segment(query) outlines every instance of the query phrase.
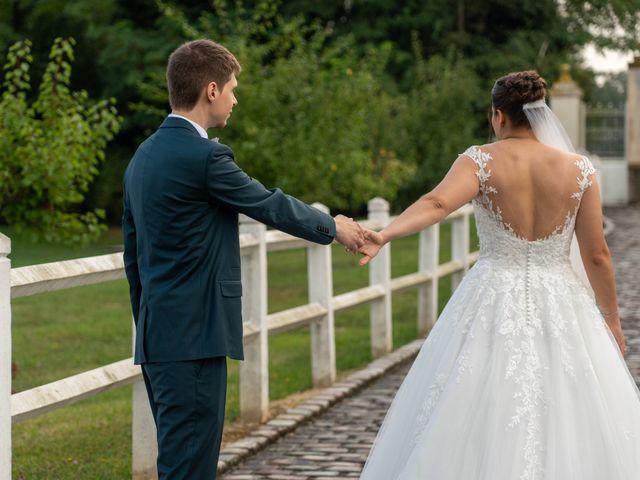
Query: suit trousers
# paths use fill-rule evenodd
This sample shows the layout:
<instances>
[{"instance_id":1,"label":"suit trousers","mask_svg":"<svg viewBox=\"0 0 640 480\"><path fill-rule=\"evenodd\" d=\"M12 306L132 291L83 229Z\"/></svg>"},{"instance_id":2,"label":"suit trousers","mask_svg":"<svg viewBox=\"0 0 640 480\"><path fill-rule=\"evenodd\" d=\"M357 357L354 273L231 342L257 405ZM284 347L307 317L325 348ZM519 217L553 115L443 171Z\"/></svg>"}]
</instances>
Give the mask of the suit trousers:
<instances>
[{"instance_id":1,"label":"suit trousers","mask_svg":"<svg viewBox=\"0 0 640 480\"><path fill-rule=\"evenodd\" d=\"M159 480L211 480L216 478L216 470L222 436L225 408L227 373L226 357L215 357L203 359L186 361L149 363L142 364L142 371L157 431L158 454L157 463Z\"/></svg>"}]
</instances>

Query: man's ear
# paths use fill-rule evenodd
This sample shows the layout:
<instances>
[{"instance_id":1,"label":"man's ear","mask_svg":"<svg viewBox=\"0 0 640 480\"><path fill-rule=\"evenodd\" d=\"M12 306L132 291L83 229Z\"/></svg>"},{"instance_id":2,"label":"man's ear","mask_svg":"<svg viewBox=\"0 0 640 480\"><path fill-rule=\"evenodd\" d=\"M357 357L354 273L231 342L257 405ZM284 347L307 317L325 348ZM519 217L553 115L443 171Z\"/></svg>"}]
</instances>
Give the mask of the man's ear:
<instances>
[{"instance_id":1,"label":"man's ear","mask_svg":"<svg viewBox=\"0 0 640 480\"><path fill-rule=\"evenodd\" d=\"M217 99L219 92L216 82L210 82L206 87L206 94L209 101L213 101Z\"/></svg>"}]
</instances>

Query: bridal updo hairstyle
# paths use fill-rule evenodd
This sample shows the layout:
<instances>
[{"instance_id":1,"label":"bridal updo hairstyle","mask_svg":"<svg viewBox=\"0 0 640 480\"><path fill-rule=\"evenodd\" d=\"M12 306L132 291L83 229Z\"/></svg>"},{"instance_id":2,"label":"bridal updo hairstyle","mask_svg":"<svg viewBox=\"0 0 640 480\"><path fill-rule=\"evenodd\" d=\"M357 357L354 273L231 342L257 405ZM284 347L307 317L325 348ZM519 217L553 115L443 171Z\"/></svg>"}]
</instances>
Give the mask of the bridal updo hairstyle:
<instances>
[{"instance_id":1,"label":"bridal updo hairstyle","mask_svg":"<svg viewBox=\"0 0 640 480\"><path fill-rule=\"evenodd\" d=\"M492 99L492 106L494 110L500 110L508 116L513 127L531 127L526 116L523 111L523 104L532 102L546 98L547 88L547 82L534 70L514 72L497 79L493 87L491 95Z\"/></svg>"}]
</instances>

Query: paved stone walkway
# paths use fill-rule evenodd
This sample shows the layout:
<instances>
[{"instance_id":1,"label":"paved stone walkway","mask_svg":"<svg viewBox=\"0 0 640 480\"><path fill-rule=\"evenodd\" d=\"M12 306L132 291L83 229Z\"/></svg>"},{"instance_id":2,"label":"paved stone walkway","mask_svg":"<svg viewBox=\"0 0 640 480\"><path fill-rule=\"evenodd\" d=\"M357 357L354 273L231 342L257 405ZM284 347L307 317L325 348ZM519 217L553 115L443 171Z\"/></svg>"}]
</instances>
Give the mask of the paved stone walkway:
<instances>
[{"instance_id":1,"label":"paved stone walkway","mask_svg":"<svg viewBox=\"0 0 640 480\"><path fill-rule=\"evenodd\" d=\"M342 401L318 417L300 427L222 476L222 480L299 480L349 478L357 478L367 457L372 442L395 393L412 362L407 362L397 367L354 396ZM623 325L627 338L627 362L636 381L640 383L640 259L640 206L607 209L607 215L616 223L616 228L608 238L616 267L619 297Z\"/></svg>"},{"instance_id":2,"label":"paved stone walkway","mask_svg":"<svg viewBox=\"0 0 640 480\"><path fill-rule=\"evenodd\" d=\"M224 480L251 480L255 479L292 480L351 478L358 478L380 425L395 393L410 366L409 362L394 369L354 396L345 399L317 418L303 425L221 477Z\"/></svg>"},{"instance_id":3,"label":"paved stone walkway","mask_svg":"<svg viewBox=\"0 0 640 480\"><path fill-rule=\"evenodd\" d=\"M616 272L618 300L620 309L621 321L626 338L627 351L625 357L630 370L636 381L640 386L640 203L629 207L607 208L605 214L615 223L615 228L608 238L609 245L614 261Z\"/></svg>"}]
</instances>

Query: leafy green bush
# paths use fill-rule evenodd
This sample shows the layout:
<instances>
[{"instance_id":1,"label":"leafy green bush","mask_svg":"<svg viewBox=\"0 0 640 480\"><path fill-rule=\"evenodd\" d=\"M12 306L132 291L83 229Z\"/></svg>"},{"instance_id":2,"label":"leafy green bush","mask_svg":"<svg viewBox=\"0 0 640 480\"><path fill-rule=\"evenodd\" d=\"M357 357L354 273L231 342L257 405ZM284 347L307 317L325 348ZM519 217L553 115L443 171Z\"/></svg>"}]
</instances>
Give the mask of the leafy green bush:
<instances>
[{"instance_id":1,"label":"leafy green bush","mask_svg":"<svg viewBox=\"0 0 640 480\"><path fill-rule=\"evenodd\" d=\"M255 59L248 59L247 75L241 81L239 115L231 125L229 138L244 166L267 183L276 185L308 201L319 201L337 209L356 209L377 194L393 200L400 185L413 172L410 164L400 162L390 145L381 145L370 125L379 123L378 116L387 114L378 106L390 104L382 85L384 57L376 57L373 51L368 58L358 59L351 55L352 41L336 42L329 48L324 45L324 31L314 31L309 41L299 40L286 55L282 54L270 65L259 64Z\"/></svg>"},{"instance_id":2,"label":"leafy green bush","mask_svg":"<svg viewBox=\"0 0 640 480\"><path fill-rule=\"evenodd\" d=\"M2 95L0 101L0 217L18 229L26 227L46 240L77 244L95 239L104 228L99 222L104 213L98 209L88 212L79 212L74 210L82 201L90 183L98 172L98 165L104 158L104 149L119 127L121 121L116 112L113 99L92 103L85 91L73 92L69 89L71 70L70 62L73 58L73 40L56 39L51 49L50 60L44 74L35 100L29 101L27 95L30 89L31 42L27 41L15 43L8 52Z\"/></svg>"}]
</instances>

